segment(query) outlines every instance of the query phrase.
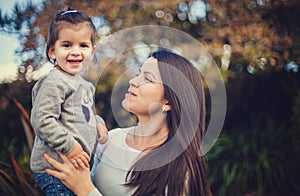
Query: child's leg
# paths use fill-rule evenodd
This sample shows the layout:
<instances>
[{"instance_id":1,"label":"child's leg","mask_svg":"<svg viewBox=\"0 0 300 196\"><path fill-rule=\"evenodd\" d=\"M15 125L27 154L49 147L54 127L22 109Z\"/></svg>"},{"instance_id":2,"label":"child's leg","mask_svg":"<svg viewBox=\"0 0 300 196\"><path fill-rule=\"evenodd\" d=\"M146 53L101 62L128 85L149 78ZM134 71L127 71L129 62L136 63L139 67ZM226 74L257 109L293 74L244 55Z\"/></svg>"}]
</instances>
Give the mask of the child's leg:
<instances>
[{"instance_id":1,"label":"child's leg","mask_svg":"<svg viewBox=\"0 0 300 196\"><path fill-rule=\"evenodd\" d=\"M34 173L34 176L37 183L41 189L41 190L45 192L47 196L69 196L75 196L75 194L62 183L59 179L49 175L50 174L44 173Z\"/></svg>"}]
</instances>

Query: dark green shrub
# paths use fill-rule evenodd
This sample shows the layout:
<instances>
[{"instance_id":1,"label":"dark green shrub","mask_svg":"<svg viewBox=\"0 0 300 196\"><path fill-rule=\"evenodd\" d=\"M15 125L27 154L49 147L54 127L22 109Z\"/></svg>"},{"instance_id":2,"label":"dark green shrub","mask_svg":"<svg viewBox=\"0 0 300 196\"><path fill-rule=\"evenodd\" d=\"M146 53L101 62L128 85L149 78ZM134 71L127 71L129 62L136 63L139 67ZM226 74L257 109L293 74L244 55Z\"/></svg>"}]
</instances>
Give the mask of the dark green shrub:
<instances>
[{"instance_id":1,"label":"dark green shrub","mask_svg":"<svg viewBox=\"0 0 300 196\"><path fill-rule=\"evenodd\" d=\"M295 129L287 130L285 125L280 125L271 120L263 120L266 118L257 118L252 121L252 126L243 129L232 131L230 133L222 133L213 148L208 152L207 156L208 160L209 178L213 191L215 195L239 195L254 192L258 195L270 194L275 195L289 195L296 192L299 186L296 175L299 162L299 132Z\"/></svg>"}]
</instances>

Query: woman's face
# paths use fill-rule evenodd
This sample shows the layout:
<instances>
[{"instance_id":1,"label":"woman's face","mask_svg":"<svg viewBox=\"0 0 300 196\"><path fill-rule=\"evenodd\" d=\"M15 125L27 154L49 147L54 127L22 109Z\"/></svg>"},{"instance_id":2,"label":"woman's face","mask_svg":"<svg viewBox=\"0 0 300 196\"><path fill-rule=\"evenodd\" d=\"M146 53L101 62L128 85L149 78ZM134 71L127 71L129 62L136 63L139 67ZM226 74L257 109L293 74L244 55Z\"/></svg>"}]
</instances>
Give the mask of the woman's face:
<instances>
[{"instance_id":1,"label":"woman's face","mask_svg":"<svg viewBox=\"0 0 300 196\"><path fill-rule=\"evenodd\" d=\"M162 105L167 103L167 101L164 97L164 88L158 66L158 62L156 58L151 57L145 61L145 62L142 66L138 75L129 81L130 85L128 91L125 96L124 100L122 101L122 105L124 109L135 114L139 117L144 116L154 115L154 114L162 111Z\"/></svg>"}]
</instances>

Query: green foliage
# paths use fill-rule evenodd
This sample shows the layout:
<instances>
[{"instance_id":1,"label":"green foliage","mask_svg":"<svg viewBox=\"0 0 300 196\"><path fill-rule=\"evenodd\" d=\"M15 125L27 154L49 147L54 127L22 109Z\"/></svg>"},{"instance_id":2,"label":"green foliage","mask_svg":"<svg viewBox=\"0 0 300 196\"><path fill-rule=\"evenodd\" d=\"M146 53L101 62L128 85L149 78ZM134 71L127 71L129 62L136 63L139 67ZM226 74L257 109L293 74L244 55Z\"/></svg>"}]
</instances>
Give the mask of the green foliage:
<instances>
[{"instance_id":1,"label":"green foliage","mask_svg":"<svg viewBox=\"0 0 300 196\"><path fill-rule=\"evenodd\" d=\"M272 119L259 115L251 119L251 126L232 131L229 133L222 133L211 151L207 154L208 160L210 182L216 195L239 195L254 192L258 195L272 194L281 195L296 193L297 189L296 185L297 181L296 175L299 162L298 153L299 155L299 142L295 142L299 139L299 131L292 129L287 130L285 124L274 122Z\"/></svg>"},{"instance_id":2,"label":"green foliage","mask_svg":"<svg viewBox=\"0 0 300 196\"><path fill-rule=\"evenodd\" d=\"M41 195L41 193L34 182L33 175L29 167L30 153L28 143L25 138L24 129L20 120L21 115L29 117L29 115L27 111L30 106L30 95L31 85L24 85L22 82L18 81L13 83L4 83L0 85L0 97L1 101L0 106L1 107L0 114L1 118L0 119L0 148L2 149L0 152L0 193L4 195ZM20 102L16 99L20 99Z\"/></svg>"},{"instance_id":3,"label":"green foliage","mask_svg":"<svg viewBox=\"0 0 300 196\"><path fill-rule=\"evenodd\" d=\"M14 145L11 145L13 147L12 151L15 156L19 156L23 153L22 150L24 146L27 146L26 139L23 126L21 122L21 116L24 115L20 109L16 104L17 102L24 107L24 112L29 116L31 105L31 94L32 84L24 83L21 81L17 81L12 83L4 83L0 84L0 117L1 115L0 122L0 135L3 137L0 137L0 143L8 147L13 141L16 141Z\"/></svg>"},{"instance_id":4,"label":"green foliage","mask_svg":"<svg viewBox=\"0 0 300 196\"><path fill-rule=\"evenodd\" d=\"M33 175L33 173L29 170L28 165L24 167L21 166L17 163L23 161L17 161L13 155L5 146L1 145L2 146L1 148L5 150L4 156L1 152L1 157L4 157L10 161L7 163L0 161L0 191L1 195L7 195L16 196L20 195L31 196L36 196L43 195L43 193L39 190L34 182ZM28 152L23 156L25 156L28 161ZM18 158L22 159L22 157Z\"/></svg>"},{"instance_id":5,"label":"green foliage","mask_svg":"<svg viewBox=\"0 0 300 196\"><path fill-rule=\"evenodd\" d=\"M300 89L297 93L297 95L294 100L293 112L294 116L293 117L293 121L298 125L300 125Z\"/></svg>"},{"instance_id":6,"label":"green foliage","mask_svg":"<svg viewBox=\"0 0 300 196\"><path fill-rule=\"evenodd\" d=\"M300 153L299 144L300 131L299 116L299 95L300 81L299 74L294 74L283 72L272 71L268 73L261 72L254 75L240 73L240 74L229 75L226 85L228 102L226 118L223 130L220 137L213 148L208 154L209 160L209 174L212 187L216 195L240 195L253 192L259 195L269 194L288 195L294 193L299 193L299 188L300 183L296 174L300 162L298 154Z\"/></svg>"},{"instance_id":7,"label":"green foliage","mask_svg":"<svg viewBox=\"0 0 300 196\"><path fill-rule=\"evenodd\" d=\"M227 78L226 86L228 103L227 104L227 109L226 120L224 126L225 130L230 131L230 130L239 129L244 126L249 126L249 119L251 119L258 114L264 116L268 116L274 120L274 122L287 122L286 126L291 126L296 122L292 121L293 109L297 93L300 89L300 74L294 74L283 71L278 72L273 70L269 72L262 72L252 75L243 73L235 74L230 73L230 77Z\"/></svg>"}]
</instances>

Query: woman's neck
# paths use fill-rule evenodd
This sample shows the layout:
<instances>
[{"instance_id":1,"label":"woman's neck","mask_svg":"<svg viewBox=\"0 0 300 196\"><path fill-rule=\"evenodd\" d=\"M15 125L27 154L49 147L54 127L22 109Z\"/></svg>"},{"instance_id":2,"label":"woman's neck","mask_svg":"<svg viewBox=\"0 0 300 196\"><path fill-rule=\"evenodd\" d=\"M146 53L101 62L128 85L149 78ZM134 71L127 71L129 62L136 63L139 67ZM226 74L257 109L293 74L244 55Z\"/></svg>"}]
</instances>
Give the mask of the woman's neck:
<instances>
[{"instance_id":1,"label":"woman's neck","mask_svg":"<svg viewBox=\"0 0 300 196\"><path fill-rule=\"evenodd\" d=\"M167 138L169 133L169 129L167 125L166 116L167 118L167 114L166 112L162 112L159 110L155 111L157 112L153 112L146 114L136 114L138 118L138 125L132 129L130 133L128 135L128 145L138 150L143 151L148 151L162 144Z\"/></svg>"},{"instance_id":2,"label":"woman's neck","mask_svg":"<svg viewBox=\"0 0 300 196\"><path fill-rule=\"evenodd\" d=\"M165 124L161 127L158 129L153 129L153 127L148 125L139 125L135 127L134 126L132 130L128 135L127 140L127 144L131 147L138 150L143 151L148 151L160 145L167 139L169 131L167 125L168 124Z\"/></svg>"}]
</instances>

